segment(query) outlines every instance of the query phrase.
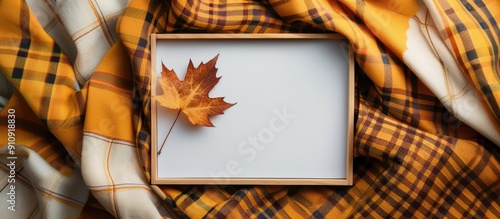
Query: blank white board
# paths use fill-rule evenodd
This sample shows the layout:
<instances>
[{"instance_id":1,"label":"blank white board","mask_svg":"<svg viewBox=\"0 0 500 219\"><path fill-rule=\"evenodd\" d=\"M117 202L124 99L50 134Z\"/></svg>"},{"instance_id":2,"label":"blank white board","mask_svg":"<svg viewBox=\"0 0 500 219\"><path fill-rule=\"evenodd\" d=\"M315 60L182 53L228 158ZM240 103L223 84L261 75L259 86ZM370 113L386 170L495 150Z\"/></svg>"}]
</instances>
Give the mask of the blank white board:
<instances>
[{"instance_id":1,"label":"blank white board","mask_svg":"<svg viewBox=\"0 0 500 219\"><path fill-rule=\"evenodd\" d=\"M201 127L191 125L185 116L181 114L164 146L161 155L156 154L177 114L177 110L166 109L152 100L152 183L157 184L315 184L348 185L352 183L352 165L353 81L353 57L347 40L337 35L315 34L311 35L281 34L268 35L200 34L152 35L152 96L163 94L157 78L161 76L161 63L178 74L179 78L183 80L190 58L196 68L200 62L206 63L218 54L217 69L221 80L210 93L210 97L225 97L226 102L237 104L226 110L225 114L210 118L215 127Z\"/></svg>"}]
</instances>

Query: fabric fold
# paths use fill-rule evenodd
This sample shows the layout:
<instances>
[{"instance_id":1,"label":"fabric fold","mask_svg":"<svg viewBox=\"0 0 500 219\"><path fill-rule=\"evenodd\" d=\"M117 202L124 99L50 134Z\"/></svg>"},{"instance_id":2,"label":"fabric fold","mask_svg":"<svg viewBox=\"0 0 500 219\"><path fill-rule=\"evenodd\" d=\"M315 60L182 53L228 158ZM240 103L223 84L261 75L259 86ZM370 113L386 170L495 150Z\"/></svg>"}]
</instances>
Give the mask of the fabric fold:
<instances>
[{"instance_id":1,"label":"fabric fold","mask_svg":"<svg viewBox=\"0 0 500 219\"><path fill-rule=\"evenodd\" d=\"M151 218L161 218L161 215L168 215L165 206L151 188L141 168L137 155L137 150L135 146L135 135L134 116L138 114L135 110L131 100L133 86L131 66L125 48L119 40L110 50L95 71L84 89L87 90L87 107L83 135L81 170L86 184L95 197L109 213L118 218L134 218L138 217Z\"/></svg>"},{"instance_id":2,"label":"fabric fold","mask_svg":"<svg viewBox=\"0 0 500 219\"><path fill-rule=\"evenodd\" d=\"M55 169L34 151L22 145L16 145L14 159L9 148L3 147L0 151L0 161L2 164L1 178L7 179L7 176L15 181L2 181L3 187L10 188L1 190L2 197L12 197L1 202L2 216L8 218L60 218L77 217L80 213L88 198L88 189L83 180L78 168L69 175L64 175ZM12 165L17 173L13 174L10 170ZM15 202L7 202L12 199ZM8 176L14 176L12 179Z\"/></svg>"},{"instance_id":3,"label":"fabric fold","mask_svg":"<svg viewBox=\"0 0 500 219\"><path fill-rule=\"evenodd\" d=\"M500 9L500 4L495 1L465 1L463 0L454 2L431 0L423 0L429 7L432 16L448 49L451 51L460 68L474 85L476 89L482 96L494 115L493 119L496 124L500 124L500 88L499 56L498 47L500 42L498 20L498 16L494 16Z\"/></svg>"},{"instance_id":4,"label":"fabric fold","mask_svg":"<svg viewBox=\"0 0 500 219\"><path fill-rule=\"evenodd\" d=\"M58 44L69 58L73 66L75 77L78 83L76 86L83 86L89 79L96 68L106 53L119 38L115 31L117 21L128 3L128 0L111 0L103 1L99 0L91 1L44 1L28 0L27 3L32 11L34 11L37 19L44 29Z\"/></svg>"},{"instance_id":5,"label":"fabric fold","mask_svg":"<svg viewBox=\"0 0 500 219\"><path fill-rule=\"evenodd\" d=\"M491 111L481 94L477 91L459 66L454 56L447 47L445 42L441 37L439 33L440 32L433 19L442 19L430 13L436 9L429 9L421 2L419 6L419 11L410 21L410 27L407 32L408 39L406 43L407 49L403 55L404 62L426 85L436 96L440 100L450 113L450 115L454 115L459 121L465 123L492 141L500 147L500 127L498 122L495 118L495 113ZM458 120L451 119L447 121L453 124L452 128L458 128ZM459 136L464 139L464 133ZM424 66L420 63L426 63Z\"/></svg>"},{"instance_id":6,"label":"fabric fold","mask_svg":"<svg viewBox=\"0 0 500 219\"><path fill-rule=\"evenodd\" d=\"M7 96L0 105L0 196L11 197L9 176L16 175L16 212L9 210L7 201L0 202L0 214L13 218L58 218L99 216L123 218L160 218L174 216L197 218L287 218L306 217L323 218L412 217L465 217L494 218L500 216L500 127L498 53L500 3L492 0L476 1L412 0L404 3L397 0L369 1L341 0L337 1L317 0L262 1L242 0L161 1L157 0L106 1L0 1L0 71L7 83L0 82L0 95ZM286 33L290 32L339 33L347 38L355 53L357 82L355 100L358 104L354 142L354 185L334 187L322 186L190 185L150 185L151 158L150 115L151 48L150 37L151 33L180 33L184 32L233 33ZM12 115L15 111L16 161L13 173L11 169L8 134L12 132Z\"/></svg>"}]
</instances>

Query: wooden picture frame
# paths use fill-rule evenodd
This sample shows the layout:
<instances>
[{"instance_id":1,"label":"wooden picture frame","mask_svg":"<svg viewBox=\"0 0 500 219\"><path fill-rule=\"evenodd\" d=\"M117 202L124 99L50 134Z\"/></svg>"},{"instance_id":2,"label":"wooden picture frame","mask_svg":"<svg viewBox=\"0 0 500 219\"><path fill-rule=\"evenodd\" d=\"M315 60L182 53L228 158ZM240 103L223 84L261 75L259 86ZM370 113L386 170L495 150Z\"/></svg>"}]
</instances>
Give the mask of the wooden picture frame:
<instances>
[{"instance_id":1,"label":"wooden picture frame","mask_svg":"<svg viewBox=\"0 0 500 219\"><path fill-rule=\"evenodd\" d=\"M151 130L152 184L236 184L259 185L352 185L354 113L354 61L352 49L345 37L337 34L151 34L151 97L162 94L157 78L161 76L161 63L172 69L183 79L190 58L196 68L201 61L205 63L218 54L217 75L222 77L210 94L211 98L224 96L227 103L238 103L224 112L226 114L211 118L216 128L191 126L182 114L167 141L161 155L156 154L177 111L164 108L151 98Z\"/></svg>"}]
</instances>

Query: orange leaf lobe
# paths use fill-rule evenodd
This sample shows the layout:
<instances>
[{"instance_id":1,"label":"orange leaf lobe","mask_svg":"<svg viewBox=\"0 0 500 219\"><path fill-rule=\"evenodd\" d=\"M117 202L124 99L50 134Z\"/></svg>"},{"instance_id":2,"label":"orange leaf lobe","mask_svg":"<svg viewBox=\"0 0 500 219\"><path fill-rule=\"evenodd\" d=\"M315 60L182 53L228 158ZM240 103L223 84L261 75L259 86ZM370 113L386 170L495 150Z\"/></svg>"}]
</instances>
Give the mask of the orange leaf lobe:
<instances>
[{"instance_id":1,"label":"orange leaf lobe","mask_svg":"<svg viewBox=\"0 0 500 219\"><path fill-rule=\"evenodd\" d=\"M189 62L186 75L184 81L181 82L174 70L169 70L162 62L162 76L159 81L163 94L154 98L163 106L170 109L178 109L186 115L188 119L193 125L197 125L210 127L214 126L208 117L215 115L223 114L223 111L234 105L229 103L225 102L223 97L211 98L208 95L209 93L219 81L220 77L216 77L217 69L215 66L218 58L218 54L214 58L205 64L202 61L199 66L195 68L191 60Z\"/></svg>"}]
</instances>

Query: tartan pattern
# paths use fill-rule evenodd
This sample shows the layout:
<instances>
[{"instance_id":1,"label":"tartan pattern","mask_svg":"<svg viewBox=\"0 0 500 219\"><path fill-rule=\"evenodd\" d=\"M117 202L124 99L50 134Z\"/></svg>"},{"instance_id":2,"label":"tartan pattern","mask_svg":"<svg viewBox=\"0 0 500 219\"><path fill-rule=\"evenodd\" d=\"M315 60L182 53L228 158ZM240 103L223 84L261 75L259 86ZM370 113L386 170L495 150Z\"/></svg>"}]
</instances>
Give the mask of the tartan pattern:
<instances>
[{"instance_id":1,"label":"tartan pattern","mask_svg":"<svg viewBox=\"0 0 500 219\"><path fill-rule=\"evenodd\" d=\"M106 179L92 178L92 170L81 172L88 186L107 211L116 217L141 215L140 209L130 215L126 208L130 202L118 202L137 195L137 190L149 211L156 208L161 215L167 215L163 207L167 206L181 217L200 218L302 218L354 218L411 217L422 218L435 217L500 218L500 148L455 117L418 77L405 64L403 56L407 22L421 6L433 7L435 25L425 22L425 28L436 28L464 72L484 98L490 111L499 119L498 58L498 3L489 1L457 1L427 0L423 2L409 1L404 4L396 0L376 1L362 1L344 0L329 2L320 0L251 1L247 0L223 1L155 1L131 0L117 24L117 32L130 58L133 77L133 89L126 70L107 66L113 61L106 60L81 91L75 91L75 71L68 58L52 38L44 31L24 1L0 1L0 13L5 19L0 19L0 33L5 33L0 41L0 70L17 90L5 108L15 106L25 109L19 113L19 143L26 145L39 154L53 168L61 173L55 181L66 180L80 165L82 140L89 140L85 146L95 146L97 151L125 146L121 154L129 156L135 140L139 160L129 159L138 164L144 173L129 172L137 182L122 178L123 171L114 173L107 168ZM355 51L357 64L354 187L301 186L158 186L153 189L142 181L143 173L148 179L150 170L150 97L150 34L160 32L227 32L231 33L322 32L339 32L349 39ZM131 117L120 130L100 129L98 122L114 109L113 103L99 101L99 93L103 92L112 97L131 98L132 102L124 102L131 110L125 114ZM95 103L108 110L104 113L85 109ZM5 113L3 109L1 116L0 131L6 133ZM109 53L107 59L123 62L123 56ZM112 120L120 125L119 115ZM95 207L87 205L82 208L91 210ZM8 144L1 138L0 145ZM120 152L111 155L120 158ZM84 122L86 134L83 138Z\"/></svg>"},{"instance_id":2,"label":"tartan pattern","mask_svg":"<svg viewBox=\"0 0 500 219\"><path fill-rule=\"evenodd\" d=\"M492 159L498 173L498 149L490 143L482 142L485 147L493 150L487 152L482 148L478 147L479 142L467 141L449 137L430 134L397 122L379 112L370 110L366 103L362 103L358 120L358 126L362 130L357 130L356 149L359 155L373 157L389 165L385 167L385 171L380 174L372 185L377 194L369 194L367 198L359 203L363 208L358 210L362 217L377 214L382 217L386 216L427 218L433 216L440 218L445 217L483 217L487 214L498 215L500 212L498 208L490 208L492 203L498 202L499 186L498 179L481 178L482 167L474 167L469 165L484 158ZM467 160L464 151L456 149L460 147L471 147L482 152L482 158L476 157L471 160ZM390 136L399 140L390 142L386 136Z\"/></svg>"},{"instance_id":3,"label":"tartan pattern","mask_svg":"<svg viewBox=\"0 0 500 219\"><path fill-rule=\"evenodd\" d=\"M50 165L60 172L66 175L71 173L75 165L65 148L57 138L51 133L30 108L19 92L14 92L5 108L6 109L16 109L16 136L26 136L23 138L17 138L16 143L20 145L29 145L32 150L36 152ZM7 111L2 111L0 114L0 133L7 133L8 123L8 115ZM6 139L2 139L0 142L1 145L7 145Z\"/></svg>"},{"instance_id":4,"label":"tartan pattern","mask_svg":"<svg viewBox=\"0 0 500 219\"><path fill-rule=\"evenodd\" d=\"M437 1L436 4L441 8L447 19L444 19L445 25L441 34L452 44L452 48L455 52L461 68L470 77L477 89L487 101L488 105L495 114L497 123L500 123L500 85L499 81L500 77L498 47L500 40L499 35L500 31L497 20L498 16L495 18L492 13L494 13L500 9L499 4L490 4L491 8L487 7L483 1L477 1L471 2L462 0L457 2Z\"/></svg>"},{"instance_id":5,"label":"tartan pattern","mask_svg":"<svg viewBox=\"0 0 500 219\"><path fill-rule=\"evenodd\" d=\"M128 1L126 0L112 0L102 1L98 0L88 1L47 1L27 0L26 2L35 15L39 23L50 36L54 39L69 58L73 66L75 77L81 87L87 81L88 81L94 70L111 47L119 39L115 30L117 21Z\"/></svg>"},{"instance_id":6,"label":"tartan pattern","mask_svg":"<svg viewBox=\"0 0 500 219\"><path fill-rule=\"evenodd\" d=\"M125 47L121 43L117 43L109 51L94 73L84 89L88 97L100 97L98 98L88 98L83 136L82 156L82 162L80 166L86 185L94 196L110 214L118 218L127 218L140 216L146 218L157 218L161 215L167 215L165 205L157 196L147 181L139 161L135 144L134 120L133 114L138 114L132 104L132 94L133 84L131 67ZM139 203L144 212L138 212L133 209Z\"/></svg>"},{"instance_id":7,"label":"tartan pattern","mask_svg":"<svg viewBox=\"0 0 500 219\"><path fill-rule=\"evenodd\" d=\"M368 7L348 1L343 5L338 2L331 3L331 9L320 1L281 1L265 3L262 7L246 1L234 2L181 2L172 1L170 5L166 32L304 32L308 30L341 32L350 39L355 50L360 79L357 87L369 87L358 91L360 103L356 134L354 186L345 188L254 186L203 186L181 187L160 186L169 205L186 217L195 218L249 217L253 218L332 217L461 217L486 217L499 215L499 179L480 178L482 170L462 161L466 155L456 152L457 145L482 149L476 160L491 161L488 168L498 174L498 149L490 142L485 140L476 132L451 114L433 94L400 60L400 51L391 51L386 47L399 42L389 39L379 39L373 35L382 34L368 29L382 25L369 19L373 17L363 13ZM392 8L401 8L399 3L390 2ZM276 14L284 20L273 23ZM294 3L300 12L289 9ZM145 3L139 10L149 10ZM141 75L150 75L146 69ZM256 15L261 15L256 21ZM255 24L261 25L256 29Z\"/></svg>"},{"instance_id":8,"label":"tartan pattern","mask_svg":"<svg viewBox=\"0 0 500 219\"><path fill-rule=\"evenodd\" d=\"M24 167L18 166L16 177L15 189L16 205L15 211L6 210L7 206L2 203L2 218L61 218L61 214L67 217L75 217L79 215L88 197L88 191L81 177L80 172L76 171L69 175L65 176L43 160L37 153L25 147L18 146L17 153L25 152L30 158L22 161ZM10 184L5 180L0 181L0 191L1 197L7 200ZM7 179L9 172L9 167L2 164L0 167L0 178ZM0 160L4 161L7 159L4 153L6 148L1 150ZM30 201L34 197L38 197L44 202ZM33 166L43 171L34 171ZM67 189L72 190L71 194L67 194ZM52 177L45 177L48 175Z\"/></svg>"},{"instance_id":9,"label":"tartan pattern","mask_svg":"<svg viewBox=\"0 0 500 219\"><path fill-rule=\"evenodd\" d=\"M117 27L117 31L121 33L120 37L127 50L132 62L132 69L134 73L134 86L135 90L133 98L133 104L137 106L142 106L140 109L141 113L135 115L138 122L137 133L138 131L136 142L138 147L138 151L141 162L145 169L146 176L149 180L150 165L151 161L149 155L151 138L150 133L150 108L145 106L150 106L150 81L149 70L151 65L150 60L150 34L165 31L167 11L165 4L159 1L150 2L149 5L138 2L132 1L123 13L131 16L122 16ZM133 34L127 32L126 30L140 31Z\"/></svg>"},{"instance_id":10,"label":"tartan pattern","mask_svg":"<svg viewBox=\"0 0 500 219\"><path fill-rule=\"evenodd\" d=\"M25 2L17 2L7 3L3 2L0 6L0 13L9 18L20 18L16 20L1 19L0 30L4 34L4 40L0 40L0 47L2 51L0 59L0 71L12 83L34 114L43 124L60 141L55 145L51 144L45 145L39 150L55 148L62 144L72 158L79 162L79 152L81 148L81 135L68 135L67 132L82 131L84 108L81 93L75 91L74 85L75 83L74 72L67 56L63 54L60 48L51 38L48 34L42 31L31 33L30 28L36 29L41 27ZM25 127L32 132L37 133L36 127ZM61 163L65 163L68 158L64 157L58 157ZM50 134L39 136L39 138L50 138ZM32 118L29 111L25 111L28 118ZM1 145L6 145L6 139L2 139ZM20 10L11 10L16 7Z\"/></svg>"}]
</instances>

